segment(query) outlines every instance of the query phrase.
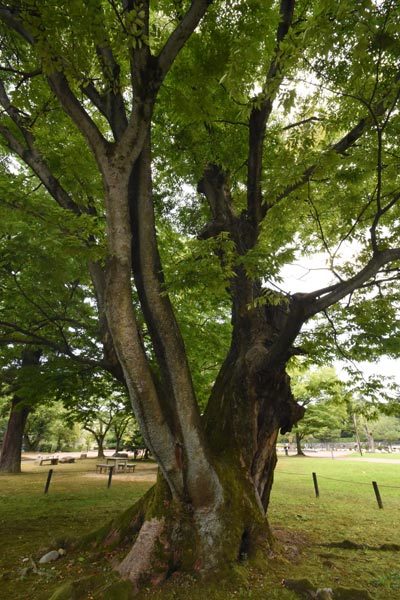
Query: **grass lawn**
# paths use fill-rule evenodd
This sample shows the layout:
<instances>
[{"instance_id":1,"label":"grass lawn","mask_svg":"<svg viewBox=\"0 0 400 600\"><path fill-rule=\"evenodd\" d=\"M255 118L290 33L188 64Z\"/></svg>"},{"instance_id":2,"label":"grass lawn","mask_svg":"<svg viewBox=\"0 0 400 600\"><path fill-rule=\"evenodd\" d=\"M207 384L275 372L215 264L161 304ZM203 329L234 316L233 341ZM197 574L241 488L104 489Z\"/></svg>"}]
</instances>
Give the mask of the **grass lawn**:
<instances>
[{"instance_id":1,"label":"grass lawn","mask_svg":"<svg viewBox=\"0 0 400 600\"><path fill-rule=\"evenodd\" d=\"M168 582L161 590L144 591L138 598L164 600L222 600L236 598L260 600L271 599L295 599L294 593L282 588L280 580L308 578L318 587L350 587L367 589L373 599L400 598L400 551L377 549L383 544L400 544L400 464L315 458L281 457L278 464L269 514L278 541L278 551L256 566L238 566L229 580L198 584L189 579ZM4 573L0 582L0 598L4 600L47 600L56 588L65 581L91 575L104 575L110 568L104 559L84 553L69 553L57 562L42 566L38 572L25 575L22 569L30 565L30 557L36 559L48 549L60 547L65 537L81 536L102 525L123 509L128 507L148 489L155 477L155 467L150 463L139 463L135 475L121 474L114 476L110 490L106 487L107 476L94 474L96 460L87 459L72 465L56 465L48 496L43 494L48 467L39 467L30 462L23 464L23 474L15 476L0 475L0 568ZM359 549L331 548L327 544L346 539L365 546ZM371 483L378 481L384 506L383 511L378 508ZM315 498L311 474L317 472L321 498Z\"/></svg>"},{"instance_id":2,"label":"grass lawn","mask_svg":"<svg viewBox=\"0 0 400 600\"><path fill-rule=\"evenodd\" d=\"M361 457L359 452L355 452L350 454L349 457L354 458L364 459L369 458L387 459L400 460L400 452L369 452L363 451L363 456Z\"/></svg>"}]
</instances>

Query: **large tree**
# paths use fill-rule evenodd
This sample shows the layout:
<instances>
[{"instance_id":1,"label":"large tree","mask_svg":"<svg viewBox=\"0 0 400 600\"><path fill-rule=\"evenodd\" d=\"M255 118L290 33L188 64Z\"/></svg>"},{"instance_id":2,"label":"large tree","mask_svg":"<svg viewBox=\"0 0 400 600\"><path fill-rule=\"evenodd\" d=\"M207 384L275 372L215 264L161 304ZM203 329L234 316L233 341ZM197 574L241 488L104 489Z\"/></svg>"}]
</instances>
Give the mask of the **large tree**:
<instances>
[{"instance_id":1,"label":"large tree","mask_svg":"<svg viewBox=\"0 0 400 600\"><path fill-rule=\"evenodd\" d=\"M136 585L147 576L159 581L177 569L207 572L249 554L269 538L266 516L276 460L275 445L278 431L287 432L304 413L293 399L285 365L296 352L340 347L343 318L352 318L352 346L362 348L363 329L372 338L368 347L382 353L390 315L385 314L380 336L374 335L375 315L389 307L393 316L399 296L393 283L398 276L399 242L393 223L398 216L399 185L397 143L399 128L399 13L394 2L318 0L314 1L202 0L120 0L62 1L16 0L0 5L2 28L0 102L3 108L0 135L24 172L28 167L62 209L96 225L87 234L88 248L97 245L105 216L107 244L106 258L90 258L89 268L96 291L106 358L117 376L124 379L145 440L161 469L158 484L131 514L128 538L135 541L117 570ZM205 278L197 289L199 301L209 293L231 307L231 342L201 416L181 329L179 310L174 312L174 274L187 259L197 276ZM328 254L333 282L306 294L277 291L281 266L292 260L298 247ZM195 254L192 261L169 246L164 223L180 232L199 236L187 249ZM105 537L105 544L126 539L126 526L115 524ZM301 328L318 314L316 336ZM342 248L352 249L351 261L340 262ZM398 347L392 342L387 350L396 355ZM17 168L10 162L10 177Z\"/></svg>"}]
</instances>

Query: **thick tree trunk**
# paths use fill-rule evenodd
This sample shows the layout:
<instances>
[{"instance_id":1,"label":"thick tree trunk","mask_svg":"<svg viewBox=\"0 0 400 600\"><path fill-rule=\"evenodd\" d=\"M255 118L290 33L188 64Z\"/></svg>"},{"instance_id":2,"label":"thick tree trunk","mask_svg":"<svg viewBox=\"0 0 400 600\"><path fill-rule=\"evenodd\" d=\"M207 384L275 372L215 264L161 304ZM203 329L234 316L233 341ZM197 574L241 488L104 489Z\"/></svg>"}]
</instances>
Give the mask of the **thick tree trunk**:
<instances>
[{"instance_id":1,"label":"thick tree trunk","mask_svg":"<svg viewBox=\"0 0 400 600\"><path fill-rule=\"evenodd\" d=\"M289 380L283 368L266 372L255 377L251 369L231 352L227 359L218 379L203 422L206 442L209 449L208 456L214 470L210 475L211 482L216 474L222 494L218 499L212 497L197 508L189 498L175 498L161 473L157 484L140 503L102 532L102 544L113 547L127 543L127 554L117 568L122 578L130 580L136 589L144 584L156 584L166 579L175 571L206 573L211 570L223 570L269 546L272 540L266 515L276 462L276 440L279 428L286 432L302 414L302 410L292 399ZM206 474L198 482L198 486L209 487Z\"/></svg>"},{"instance_id":2,"label":"thick tree trunk","mask_svg":"<svg viewBox=\"0 0 400 600\"><path fill-rule=\"evenodd\" d=\"M9 419L3 441L0 459L0 472L13 473L21 473L21 461L22 445L25 427L28 415L32 408L26 399L14 394L12 401ZM21 369L28 368L39 364L41 351L26 349L22 352L22 356Z\"/></svg>"},{"instance_id":3,"label":"thick tree trunk","mask_svg":"<svg viewBox=\"0 0 400 600\"><path fill-rule=\"evenodd\" d=\"M218 505L212 504L199 510L195 509L190 501L180 502L173 497L167 483L161 473L157 483L143 499L99 533L96 542L111 549L125 545L128 553L116 569L123 579L129 580L135 589L148 585L156 585L167 579L175 572L206 574L210 572L226 571L238 562L254 555L259 551L270 547L271 537L266 516L256 497L252 481L243 465L227 455L224 460L213 462L223 491L223 498Z\"/></svg>"},{"instance_id":4,"label":"thick tree trunk","mask_svg":"<svg viewBox=\"0 0 400 600\"><path fill-rule=\"evenodd\" d=\"M21 463L22 443L24 430L27 418L32 407L24 403L24 399L14 396L11 407L9 419L6 431L4 436L0 460L0 472L17 473L21 473Z\"/></svg>"}]
</instances>

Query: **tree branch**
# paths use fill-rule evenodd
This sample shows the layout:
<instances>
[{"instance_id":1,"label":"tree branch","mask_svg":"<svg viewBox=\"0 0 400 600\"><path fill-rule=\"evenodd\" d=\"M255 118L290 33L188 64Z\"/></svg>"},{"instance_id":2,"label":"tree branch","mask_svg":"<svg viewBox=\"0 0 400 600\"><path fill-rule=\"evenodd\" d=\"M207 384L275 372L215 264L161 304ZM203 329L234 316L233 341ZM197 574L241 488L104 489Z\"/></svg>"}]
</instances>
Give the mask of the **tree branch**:
<instances>
[{"instance_id":1,"label":"tree branch","mask_svg":"<svg viewBox=\"0 0 400 600\"><path fill-rule=\"evenodd\" d=\"M78 129L84 136L87 140L100 168L103 170L105 164L108 160L107 154L109 150L109 144L103 136L96 125L72 91L65 75L61 72L57 71L48 76L48 81L51 88L65 111L70 117Z\"/></svg>"},{"instance_id":2,"label":"tree branch","mask_svg":"<svg viewBox=\"0 0 400 600\"><path fill-rule=\"evenodd\" d=\"M159 71L158 76L158 83L161 85L178 54L192 34L207 11L209 6L214 0L192 0L190 7L168 39L158 56L157 61Z\"/></svg>"},{"instance_id":3,"label":"tree branch","mask_svg":"<svg viewBox=\"0 0 400 600\"><path fill-rule=\"evenodd\" d=\"M24 27L22 22L19 18L19 12L18 8L14 7L7 6L3 4L0 4L0 19L13 30L26 40L29 44L34 45L34 39L32 35Z\"/></svg>"},{"instance_id":4,"label":"tree branch","mask_svg":"<svg viewBox=\"0 0 400 600\"><path fill-rule=\"evenodd\" d=\"M323 311L366 283L370 279L378 273L381 267L394 261L400 260L400 248L395 248L382 251L375 253L364 267L355 275L349 279L334 285L323 288L307 294L297 294L294 296L302 300L300 301L307 305L305 309L307 319L319 312Z\"/></svg>"},{"instance_id":5,"label":"tree branch","mask_svg":"<svg viewBox=\"0 0 400 600\"><path fill-rule=\"evenodd\" d=\"M279 194L275 198L271 203L263 203L261 210L262 219L264 218L270 207L275 205L279 202L287 197L294 191L300 188L308 182L316 170L323 159L333 153L344 155L348 149L352 147L371 126L375 124L376 118L384 115L387 109L391 112L393 109L393 97L388 95L387 97L376 104L374 108L368 107L369 115L363 118L337 142L321 152L319 160L305 169L299 179L292 184L289 185ZM396 83L398 87L400 77L399 73L396 78ZM400 90L397 87L395 97L398 98ZM387 108L387 102L391 104Z\"/></svg>"},{"instance_id":6,"label":"tree branch","mask_svg":"<svg viewBox=\"0 0 400 600\"><path fill-rule=\"evenodd\" d=\"M249 121L249 143L247 185L247 209L250 220L255 229L262 219L261 209L262 201L262 191L261 186L263 154L263 149L266 127L269 118L272 111L273 103L282 80L280 69L282 61L282 56L280 45L286 36L291 26L294 12L295 0L280 0L280 22L277 29L275 53L269 68L262 94L263 98L261 105L252 109Z\"/></svg>"}]
</instances>

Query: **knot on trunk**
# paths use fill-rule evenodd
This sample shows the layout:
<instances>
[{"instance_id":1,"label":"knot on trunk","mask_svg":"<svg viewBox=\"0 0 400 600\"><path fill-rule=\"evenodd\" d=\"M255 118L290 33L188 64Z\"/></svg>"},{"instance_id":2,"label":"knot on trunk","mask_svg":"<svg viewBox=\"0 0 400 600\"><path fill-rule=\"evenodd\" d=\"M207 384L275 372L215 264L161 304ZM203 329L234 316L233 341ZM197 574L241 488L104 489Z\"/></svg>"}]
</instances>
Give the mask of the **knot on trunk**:
<instances>
[{"instance_id":1,"label":"knot on trunk","mask_svg":"<svg viewBox=\"0 0 400 600\"><path fill-rule=\"evenodd\" d=\"M259 341L252 345L245 355L245 360L246 366L250 374L253 375L262 372L265 368L268 362L269 358L269 352L263 343Z\"/></svg>"}]
</instances>

